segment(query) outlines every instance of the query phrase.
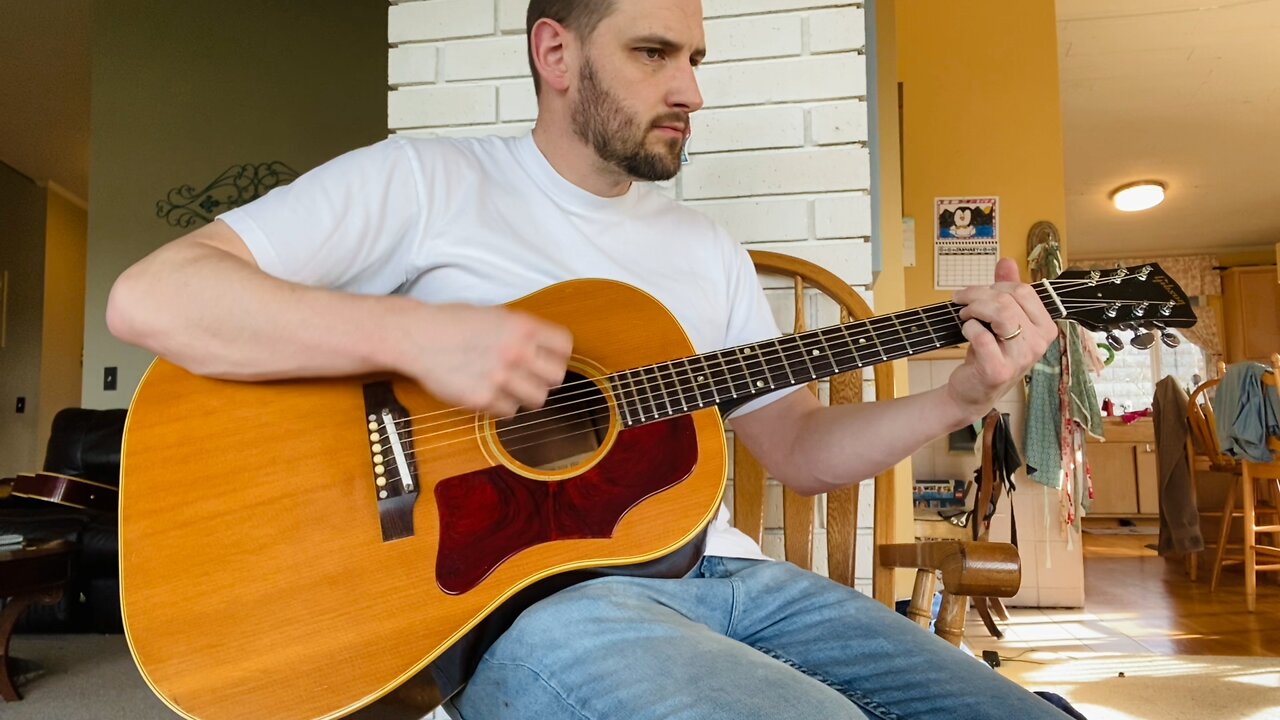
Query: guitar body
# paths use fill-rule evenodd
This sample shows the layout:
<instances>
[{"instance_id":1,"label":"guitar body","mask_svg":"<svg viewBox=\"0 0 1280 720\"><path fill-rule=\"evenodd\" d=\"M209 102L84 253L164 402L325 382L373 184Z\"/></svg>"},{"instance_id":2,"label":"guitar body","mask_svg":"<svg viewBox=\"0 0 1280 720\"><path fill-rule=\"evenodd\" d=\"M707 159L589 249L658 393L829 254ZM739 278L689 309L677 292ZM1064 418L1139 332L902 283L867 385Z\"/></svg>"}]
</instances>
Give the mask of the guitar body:
<instances>
[{"instance_id":1,"label":"guitar body","mask_svg":"<svg viewBox=\"0 0 1280 720\"><path fill-rule=\"evenodd\" d=\"M151 688L176 712L190 718L328 718L349 715L415 678L450 695L513 613L595 568L655 563L668 556L686 559L661 571L679 575L701 554L695 543L720 506L726 461L722 422L715 408L624 430L612 404L598 433L599 447L559 464L535 464L517 427L504 431L486 417L451 409L408 380L397 377L239 384L197 377L164 361L154 362L130 407L124 440L120 502L121 588L126 631L135 660ZM610 281L583 280L555 285L509 306L569 327L575 338L574 371L589 379L694 353L678 323L655 299L631 287ZM389 391L415 425L400 447L416 464L414 496L380 498L369 386ZM382 448L385 466L397 462L389 448Z\"/></svg>"}]
</instances>

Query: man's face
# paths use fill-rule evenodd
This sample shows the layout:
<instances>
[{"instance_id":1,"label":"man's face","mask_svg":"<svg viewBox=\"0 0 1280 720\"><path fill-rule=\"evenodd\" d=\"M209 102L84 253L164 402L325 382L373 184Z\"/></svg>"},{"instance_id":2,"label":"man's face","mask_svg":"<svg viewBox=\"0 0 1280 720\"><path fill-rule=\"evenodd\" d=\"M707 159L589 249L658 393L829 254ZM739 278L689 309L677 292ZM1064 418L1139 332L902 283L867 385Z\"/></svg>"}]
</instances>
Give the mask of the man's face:
<instances>
[{"instance_id":1,"label":"man's face","mask_svg":"<svg viewBox=\"0 0 1280 720\"><path fill-rule=\"evenodd\" d=\"M668 180L677 174L691 114L703 105L693 70L705 53L700 0L617 0L615 11L599 25L585 46L572 103L572 121L576 135L593 147L600 159L636 179L648 181Z\"/></svg>"}]
</instances>

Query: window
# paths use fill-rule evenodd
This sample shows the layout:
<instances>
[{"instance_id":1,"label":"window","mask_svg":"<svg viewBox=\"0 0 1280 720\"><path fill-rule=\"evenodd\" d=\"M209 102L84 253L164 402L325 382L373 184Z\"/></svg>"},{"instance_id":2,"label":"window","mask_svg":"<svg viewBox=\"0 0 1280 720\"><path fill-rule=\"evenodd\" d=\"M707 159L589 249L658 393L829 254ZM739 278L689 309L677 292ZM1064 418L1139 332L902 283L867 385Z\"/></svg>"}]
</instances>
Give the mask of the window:
<instances>
[{"instance_id":1,"label":"window","mask_svg":"<svg viewBox=\"0 0 1280 720\"><path fill-rule=\"evenodd\" d=\"M1169 348L1159 341L1147 352L1128 347L1115 353L1115 360L1093 379L1099 403L1109 397L1115 405L1117 413L1151 408L1155 383L1167 375L1174 375L1188 392L1198 384L1196 377L1207 378L1205 356L1199 347L1183 338L1179 348ZM1106 346L1105 333L1096 333L1095 338L1100 345ZM1105 360L1109 348L1099 349ZM1128 340L1128 332L1120 336ZM1174 329L1174 335L1182 336Z\"/></svg>"}]
</instances>

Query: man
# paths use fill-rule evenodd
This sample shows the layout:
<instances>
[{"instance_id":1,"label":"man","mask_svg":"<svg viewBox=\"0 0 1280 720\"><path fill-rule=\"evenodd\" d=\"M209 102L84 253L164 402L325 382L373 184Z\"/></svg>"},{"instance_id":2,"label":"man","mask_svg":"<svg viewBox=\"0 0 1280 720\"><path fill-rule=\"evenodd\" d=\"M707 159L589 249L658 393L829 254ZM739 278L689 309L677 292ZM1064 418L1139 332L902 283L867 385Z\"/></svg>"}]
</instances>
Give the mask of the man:
<instances>
[{"instance_id":1,"label":"man","mask_svg":"<svg viewBox=\"0 0 1280 720\"><path fill-rule=\"evenodd\" d=\"M429 140L394 138L344 156L160 249L123 274L111 292L107 320L113 333L201 374L240 381L394 371L419 382L441 400L501 416L540 406L563 377L574 343L566 329L496 306L555 282L588 275L623 280L648 291L671 309L700 353L778 335L746 252L713 223L641 183L675 176L690 117L703 104L693 70L705 54L700 0L533 0L529 9L530 60L539 94L538 126L523 139ZM899 718L1060 717L1058 711L866 597L788 564L766 561L755 543L728 527L723 511L708 533L707 557L686 579L605 578L572 587L530 608L492 647L451 711L464 718ZM1007 260L998 267L995 286L959 292L969 356L944 388L886 403L824 408L807 392L785 392L754 400L731 418L736 434L777 478L801 493L816 494L877 473L926 442L982 416L1045 350L1057 328Z\"/></svg>"}]
</instances>

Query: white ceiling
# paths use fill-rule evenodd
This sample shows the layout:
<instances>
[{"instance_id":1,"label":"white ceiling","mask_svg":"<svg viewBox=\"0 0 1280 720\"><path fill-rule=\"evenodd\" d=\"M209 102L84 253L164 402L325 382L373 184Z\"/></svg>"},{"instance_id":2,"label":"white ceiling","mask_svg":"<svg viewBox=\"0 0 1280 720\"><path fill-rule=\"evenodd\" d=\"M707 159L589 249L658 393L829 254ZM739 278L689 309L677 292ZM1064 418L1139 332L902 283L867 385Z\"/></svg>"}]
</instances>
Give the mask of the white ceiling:
<instances>
[{"instance_id":1,"label":"white ceiling","mask_svg":"<svg viewBox=\"0 0 1280 720\"><path fill-rule=\"evenodd\" d=\"M53 181L79 198L87 201L90 122L90 53L89 46L90 0L0 0L0 101L0 160L36 181Z\"/></svg>"},{"instance_id":2,"label":"white ceiling","mask_svg":"<svg viewBox=\"0 0 1280 720\"><path fill-rule=\"evenodd\" d=\"M1185 254L1211 249L1235 249L1280 243L1280 0L1057 0L1067 199L1067 236L1071 257L1101 257L1152 253ZM80 198L88 199L89 127L89 32L91 0L0 0L0 159L38 181L53 180ZM1166 181L1170 194L1165 204L1147 213L1123 214L1111 208L1106 196L1117 185L1146 177Z\"/></svg>"},{"instance_id":3,"label":"white ceiling","mask_svg":"<svg viewBox=\"0 0 1280 720\"><path fill-rule=\"evenodd\" d=\"M1206 250L1239 249L1280 243L1280 0L1057 0L1067 199L1067 244L1071 258L1142 254L1188 254ZM1116 186L1152 177L1168 184L1167 202L1153 210L1134 214L1121 213L1110 206L1107 196Z\"/></svg>"}]
</instances>

